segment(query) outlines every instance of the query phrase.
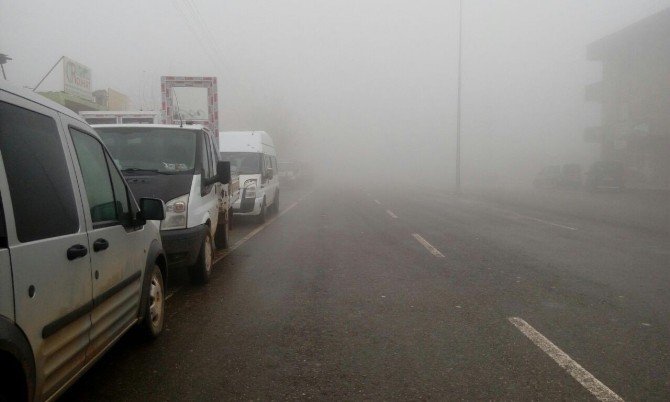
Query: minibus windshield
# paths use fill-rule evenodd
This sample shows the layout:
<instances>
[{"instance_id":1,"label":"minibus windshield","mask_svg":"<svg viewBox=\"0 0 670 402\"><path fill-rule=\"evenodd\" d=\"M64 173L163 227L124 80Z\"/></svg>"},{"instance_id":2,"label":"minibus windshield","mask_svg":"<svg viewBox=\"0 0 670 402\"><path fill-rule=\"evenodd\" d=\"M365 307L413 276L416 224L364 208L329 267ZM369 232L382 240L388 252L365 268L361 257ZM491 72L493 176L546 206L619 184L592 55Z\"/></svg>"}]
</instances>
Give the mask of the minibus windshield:
<instances>
[{"instance_id":1,"label":"minibus windshield","mask_svg":"<svg viewBox=\"0 0 670 402\"><path fill-rule=\"evenodd\" d=\"M114 127L96 128L96 130L109 150L112 157L119 168L126 173L131 172L171 174L185 174L193 172L195 163L196 143L196 132L191 130L185 130L166 128Z\"/></svg>"},{"instance_id":2,"label":"minibus windshield","mask_svg":"<svg viewBox=\"0 0 670 402\"><path fill-rule=\"evenodd\" d=\"M231 170L236 172L238 174L261 174L261 153L243 152L222 152L220 153L222 161L229 161L231 165Z\"/></svg>"}]
</instances>

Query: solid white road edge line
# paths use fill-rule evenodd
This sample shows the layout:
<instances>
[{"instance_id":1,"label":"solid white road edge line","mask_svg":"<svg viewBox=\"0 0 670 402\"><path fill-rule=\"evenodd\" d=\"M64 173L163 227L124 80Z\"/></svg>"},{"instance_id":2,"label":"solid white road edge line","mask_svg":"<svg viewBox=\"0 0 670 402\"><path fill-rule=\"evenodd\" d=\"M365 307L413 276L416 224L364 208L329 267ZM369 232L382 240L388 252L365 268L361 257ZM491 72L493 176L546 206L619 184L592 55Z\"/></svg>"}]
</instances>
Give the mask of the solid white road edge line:
<instances>
[{"instance_id":1,"label":"solid white road edge line","mask_svg":"<svg viewBox=\"0 0 670 402\"><path fill-rule=\"evenodd\" d=\"M601 401L623 401L622 398L596 378L564 352L525 321L518 317L509 317L508 320L538 347L549 356L562 368L575 379L585 388Z\"/></svg>"},{"instance_id":2,"label":"solid white road edge line","mask_svg":"<svg viewBox=\"0 0 670 402\"><path fill-rule=\"evenodd\" d=\"M396 219L399 217L396 215L391 211L387 209L386 211L388 215L389 214L392 218Z\"/></svg>"},{"instance_id":3,"label":"solid white road edge line","mask_svg":"<svg viewBox=\"0 0 670 402\"><path fill-rule=\"evenodd\" d=\"M477 200L467 200L463 199L458 201L462 203L480 205L492 210L501 212L505 214L510 218L522 219L531 220L536 222L561 228L576 231L579 229L565 225L529 216L523 215L513 211L491 205L491 203Z\"/></svg>"},{"instance_id":4,"label":"solid white road edge line","mask_svg":"<svg viewBox=\"0 0 670 402\"><path fill-rule=\"evenodd\" d=\"M547 221L540 219L532 217L517 214L518 216L522 218L532 220L541 223L558 227L570 230L579 230L576 228L572 227Z\"/></svg>"},{"instance_id":5,"label":"solid white road edge line","mask_svg":"<svg viewBox=\"0 0 670 402\"><path fill-rule=\"evenodd\" d=\"M381 205L381 202L376 199L374 199L374 202L379 205Z\"/></svg>"},{"instance_id":6,"label":"solid white road edge line","mask_svg":"<svg viewBox=\"0 0 670 402\"><path fill-rule=\"evenodd\" d=\"M421 244L432 254L436 257L444 257L444 255L421 236L419 234L415 233L411 235Z\"/></svg>"},{"instance_id":7,"label":"solid white road edge line","mask_svg":"<svg viewBox=\"0 0 670 402\"><path fill-rule=\"evenodd\" d=\"M212 264L214 264L221 260L248 241L258 233L274 222L274 221L293 208L299 203L296 201L288 206L274 217L269 220L249 233L244 237L231 246L227 249L217 255Z\"/></svg>"}]
</instances>

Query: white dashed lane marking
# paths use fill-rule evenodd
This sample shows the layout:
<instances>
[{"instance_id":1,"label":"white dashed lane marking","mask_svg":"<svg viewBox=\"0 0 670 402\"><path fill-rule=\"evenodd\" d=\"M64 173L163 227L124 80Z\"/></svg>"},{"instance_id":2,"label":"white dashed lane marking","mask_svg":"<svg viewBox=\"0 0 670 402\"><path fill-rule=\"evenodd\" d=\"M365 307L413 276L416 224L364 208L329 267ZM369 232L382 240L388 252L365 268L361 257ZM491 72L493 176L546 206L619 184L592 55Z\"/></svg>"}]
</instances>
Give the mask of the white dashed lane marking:
<instances>
[{"instance_id":1,"label":"white dashed lane marking","mask_svg":"<svg viewBox=\"0 0 670 402\"><path fill-rule=\"evenodd\" d=\"M438 250L438 249L433 246L426 240L423 237L416 233L415 233L411 235L421 244L433 255L436 257L440 257L441 258L445 256Z\"/></svg>"},{"instance_id":2,"label":"white dashed lane marking","mask_svg":"<svg viewBox=\"0 0 670 402\"><path fill-rule=\"evenodd\" d=\"M586 389L601 401L624 401L621 397L601 382L568 355L521 318L515 317L507 318L512 324L545 353L550 357L562 368L582 385Z\"/></svg>"}]
</instances>

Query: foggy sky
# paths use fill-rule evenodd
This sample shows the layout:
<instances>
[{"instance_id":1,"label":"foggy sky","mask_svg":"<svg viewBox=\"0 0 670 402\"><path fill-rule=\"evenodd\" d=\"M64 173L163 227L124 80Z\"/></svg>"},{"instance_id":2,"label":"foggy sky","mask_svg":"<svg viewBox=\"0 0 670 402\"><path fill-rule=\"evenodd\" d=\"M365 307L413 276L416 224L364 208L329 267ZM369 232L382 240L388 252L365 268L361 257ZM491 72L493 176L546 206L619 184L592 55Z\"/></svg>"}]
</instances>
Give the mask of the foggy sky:
<instances>
[{"instance_id":1,"label":"foggy sky","mask_svg":"<svg viewBox=\"0 0 670 402\"><path fill-rule=\"evenodd\" d=\"M62 54L91 67L94 90L111 87L129 95L138 107L153 108L160 102L159 79L161 75L215 75L219 80L221 130L267 130L277 139L281 157L312 159L322 170L342 172L372 180L383 177L449 184L453 177L456 101L458 17L458 1L321 0L313 1L194 0L97 2L66 0L54 2L0 0L0 51L15 59L5 66L9 81L32 88ZM586 44L670 6L670 0L516 1L463 0L463 158L465 179L504 183L526 179L544 165L577 162L585 164L597 158L597 146L582 141L583 127L599 124L599 106L584 101L584 85L600 80L600 64L586 60Z\"/></svg>"}]
</instances>

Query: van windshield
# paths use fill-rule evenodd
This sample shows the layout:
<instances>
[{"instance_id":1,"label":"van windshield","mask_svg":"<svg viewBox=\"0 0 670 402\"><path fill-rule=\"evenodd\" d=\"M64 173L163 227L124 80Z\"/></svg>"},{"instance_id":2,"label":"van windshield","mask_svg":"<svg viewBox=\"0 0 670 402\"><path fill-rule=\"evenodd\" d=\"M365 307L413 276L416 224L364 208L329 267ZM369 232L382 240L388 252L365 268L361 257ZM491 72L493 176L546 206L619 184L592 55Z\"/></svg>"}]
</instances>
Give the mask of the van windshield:
<instances>
[{"instance_id":1,"label":"van windshield","mask_svg":"<svg viewBox=\"0 0 670 402\"><path fill-rule=\"evenodd\" d=\"M182 174L193 173L195 163L196 143L196 132L191 130L164 128L113 127L95 128L105 144L118 167L125 173L132 172L151 172L165 174Z\"/></svg>"},{"instance_id":2,"label":"van windshield","mask_svg":"<svg viewBox=\"0 0 670 402\"><path fill-rule=\"evenodd\" d=\"M222 161L229 161L231 165L231 170L236 172L238 174L261 174L261 153L243 152L222 152L220 153Z\"/></svg>"}]
</instances>

